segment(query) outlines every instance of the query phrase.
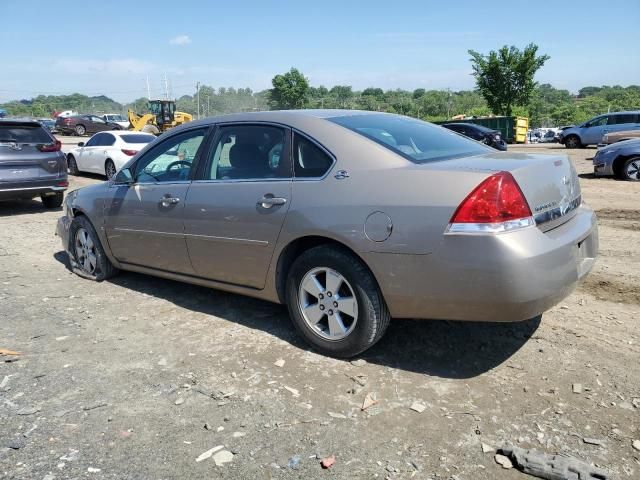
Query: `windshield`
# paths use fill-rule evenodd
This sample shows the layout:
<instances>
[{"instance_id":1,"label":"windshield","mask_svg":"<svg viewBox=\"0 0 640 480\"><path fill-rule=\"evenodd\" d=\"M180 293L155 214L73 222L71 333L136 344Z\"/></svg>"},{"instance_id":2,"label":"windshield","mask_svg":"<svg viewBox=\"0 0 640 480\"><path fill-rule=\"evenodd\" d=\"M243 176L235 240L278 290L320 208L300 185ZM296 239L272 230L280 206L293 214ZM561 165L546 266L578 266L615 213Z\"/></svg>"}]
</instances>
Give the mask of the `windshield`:
<instances>
[{"instance_id":1,"label":"windshield","mask_svg":"<svg viewBox=\"0 0 640 480\"><path fill-rule=\"evenodd\" d=\"M125 121L123 116L118 114L116 115L106 115L107 120L110 121L116 122L119 121Z\"/></svg>"},{"instance_id":2,"label":"windshield","mask_svg":"<svg viewBox=\"0 0 640 480\"><path fill-rule=\"evenodd\" d=\"M333 117L327 119L333 122L362 135L415 163L421 164L436 161L483 154L493 151L489 148L460 136L448 130L420 120L396 115L382 114L366 114L360 115Z\"/></svg>"}]
</instances>

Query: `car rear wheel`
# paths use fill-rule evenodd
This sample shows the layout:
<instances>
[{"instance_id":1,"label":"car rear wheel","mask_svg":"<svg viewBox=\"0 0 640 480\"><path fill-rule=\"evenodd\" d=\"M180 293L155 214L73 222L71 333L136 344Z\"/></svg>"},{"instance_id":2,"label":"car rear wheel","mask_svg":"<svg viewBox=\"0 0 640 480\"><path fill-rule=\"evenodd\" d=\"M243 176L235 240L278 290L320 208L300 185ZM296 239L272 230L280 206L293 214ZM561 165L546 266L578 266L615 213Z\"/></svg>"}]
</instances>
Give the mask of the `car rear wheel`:
<instances>
[{"instance_id":1,"label":"car rear wheel","mask_svg":"<svg viewBox=\"0 0 640 480\"><path fill-rule=\"evenodd\" d=\"M294 261L288 276L286 290L288 308L296 329L309 344L321 353L336 357L348 358L356 355L369 348L381 338L389 324L390 314L373 276L361 261L343 249L326 246L319 246L305 252Z\"/></svg>"},{"instance_id":2,"label":"car rear wheel","mask_svg":"<svg viewBox=\"0 0 640 480\"><path fill-rule=\"evenodd\" d=\"M111 179L115 176L116 172L116 168L112 160L111 159L107 159L105 163L105 172L107 179Z\"/></svg>"},{"instance_id":3,"label":"car rear wheel","mask_svg":"<svg viewBox=\"0 0 640 480\"><path fill-rule=\"evenodd\" d=\"M72 253L71 261L74 272L80 276L96 281L102 281L116 274L118 270L114 267L106 255L96 232L90 221L83 215L74 218L70 227L70 242L69 249Z\"/></svg>"},{"instance_id":4,"label":"car rear wheel","mask_svg":"<svg viewBox=\"0 0 640 480\"><path fill-rule=\"evenodd\" d=\"M58 192L53 195L42 195L41 200L44 206L49 209L58 208L62 205L63 201L63 192Z\"/></svg>"},{"instance_id":5,"label":"car rear wheel","mask_svg":"<svg viewBox=\"0 0 640 480\"><path fill-rule=\"evenodd\" d=\"M622 175L625 180L634 181L640 181L640 157L633 157L625 161L622 171Z\"/></svg>"},{"instance_id":6,"label":"car rear wheel","mask_svg":"<svg viewBox=\"0 0 640 480\"><path fill-rule=\"evenodd\" d=\"M79 174L79 170L74 156L70 154L67 157L67 159L68 173L72 175L77 175Z\"/></svg>"},{"instance_id":7,"label":"car rear wheel","mask_svg":"<svg viewBox=\"0 0 640 480\"><path fill-rule=\"evenodd\" d=\"M84 135L86 132L86 128L82 125L76 125L74 129L75 133L80 136Z\"/></svg>"},{"instance_id":8,"label":"car rear wheel","mask_svg":"<svg viewBox=\"0 0 640 480\"><path fill-rule=\"evenodd\" d=\"M580 139L575 135L570 135L565 139L564 143L565 147L571 149L580 148L582 145Z\"/></svg>"}]
</instances>

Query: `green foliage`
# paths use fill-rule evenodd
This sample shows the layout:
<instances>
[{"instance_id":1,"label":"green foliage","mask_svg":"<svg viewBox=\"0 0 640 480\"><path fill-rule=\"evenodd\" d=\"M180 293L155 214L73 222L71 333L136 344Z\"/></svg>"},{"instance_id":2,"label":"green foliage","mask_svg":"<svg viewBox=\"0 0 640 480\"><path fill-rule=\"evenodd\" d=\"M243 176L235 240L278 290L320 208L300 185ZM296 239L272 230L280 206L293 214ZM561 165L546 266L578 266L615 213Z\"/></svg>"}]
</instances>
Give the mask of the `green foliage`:
<instances>
[{"instance_id":1,"label":"green foliage","mask_svg":"<svg viewBox=\"0 0 640 480\"><path fill-rule=\"evenodd\" d=\"M506 45L497 51L492 51L486 56L472 50L467 51L471 56L472 66L478 89L494 113L503 115L512 116L514 106L527 106L536 84L534 78L535 74L550 57L546 55L536 56L538 48L536 44L529 44L522 52L514 46L508 47Z\"/></svg>"},{"instance_id":2,"label":"green foliage","mask_svg":"<svg viewBox=\"0 0 640 480\"><path fill-rule=\"evenodd\" d=\"M291 68L289 72L277 75L272 80L273 88L270 93L270 103L273 109L284 109L301 108L304 106L305 100L309 92L309 84L307 79L295 68Z\"/></svg>"},{"instance_id":3,"label":"green foliage","mask_svg":"<svg viewBox=\"0 0 640 480\"><path fill-rule=\"evenodd\" d=\"M122 105L105 96L99 96L89 97L85 95L75 93L70 95L50 96L41 95L29 100L12 101L0 106L6 110L8 115L20 117L51 117L54 111L74 110L80 113L93 113L97 114L108 113L123 113Z\"/></svg>"}]
</instances>

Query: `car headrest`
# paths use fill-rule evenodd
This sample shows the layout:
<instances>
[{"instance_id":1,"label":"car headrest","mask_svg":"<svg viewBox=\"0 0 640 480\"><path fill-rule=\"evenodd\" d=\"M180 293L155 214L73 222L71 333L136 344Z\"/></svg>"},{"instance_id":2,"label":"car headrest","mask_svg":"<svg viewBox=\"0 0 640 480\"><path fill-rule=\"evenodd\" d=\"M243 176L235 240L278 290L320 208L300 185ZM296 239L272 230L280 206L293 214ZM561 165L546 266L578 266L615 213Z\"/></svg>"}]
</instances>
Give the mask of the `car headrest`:
<instances>
[{"instance_id":1,"label":"car headrest","mask_svg":"<svg viewBox=\"0 0 640 480\"><path fill-rule=\"evenodd\" d=\"M266 161L260 149L254 144L235 144L229 151L229 161L232 167L238 169L245 169L254 168L261 169L266 168Z\"/></svg>"}]
</instances>

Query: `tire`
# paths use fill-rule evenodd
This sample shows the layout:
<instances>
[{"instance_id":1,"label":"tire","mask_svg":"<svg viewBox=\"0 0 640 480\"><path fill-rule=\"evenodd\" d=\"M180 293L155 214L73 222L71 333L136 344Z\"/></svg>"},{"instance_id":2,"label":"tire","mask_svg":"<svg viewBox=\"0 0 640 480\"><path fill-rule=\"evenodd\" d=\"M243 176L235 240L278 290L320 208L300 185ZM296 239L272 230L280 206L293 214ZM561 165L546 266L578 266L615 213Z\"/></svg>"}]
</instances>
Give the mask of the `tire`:
<instances>
[{"instance_id":1,"label":"tire","mask_svg":"<svg viewBox=\"0 0 640 480\"><path fill-rule=\"evenodd\" d=\"M83 215L74 217L70 227L69 243L70 258L73 272L82 277L99 282L114 276L118 271L112 264L106 255L96 232L90 221Z\"/></svg>"},{"instance_id":2,"label":"tire","mask_svg":"<svg viewBox=\"0 0 640 480\"><path fill-rule=\"evenodd\" d=\"M116 172L117 171L114 163L111 159L107 159L105 163L105 174L108 180L109 180L115 176Z\"/></svg>"},{"instance_id":3,"label":"tire","mask_svg":"<svg viewBox=\"0 0 640 480\"><path fill-rule=\"evenodd\" d=\"M286 298L290 315L299 334L315 349L323 354L340 358L347 358L355 356L371 347L382 337L390 322L390 315L376 281L365 265L357 258L343 249L329 246L319 246L306 251L295 260L287 276L286 291ZM331 325L343 327L332 330ZM310 293L315 288L316 296ZM314 287L305 289L305 285Z\"/></svg>"},{"instance_id":4,"label":"tire","mask_svg":"<svg viewBox=\"0 0 640 480\"><path fill-rule=\"evenodd\" d=\"M564 144L566 148L570 149L581 148L582 144L578 136L574 135L570 135L565 139L564 140Z\"/></svg>"},{"instance_id":5,"label":"tire","mask_svg":"<svg viewBox=\"0 0 640 480\"><path fill-rule=\"evenodd\" d=\"M71 175L77 176L80 172L78 168L77 163L74 156L70 154L68 155L67 156L67 161L68 173Z\"/></svg>"},{"instance_id":6,"label":"tire","mask_svg":"<svg viewBox=\"0 0 640 480\"><path fill-rule=\"evenodd\" d=\"M47 196L43 195L41 196L41 200L45 208L50 209L58 208L62 206L64 196L62 192L58 192L54 195Z\"/></svg>"},{"instance_id":7,"label":"tire","mask_svg":"<svg viewBox=\"0 0 640 480\"><path fill-rule=\"evenodd\" d=\"M74 129L74 131L78 136L82 136L85 135L86 131L86 128L82 125L76 125Z\"/></svg>"},{"instance_id":8,"label":"tire","mask_svg":"<svg viewBox=\"0 0 640 480\"><path fill-rule=\"evenodd\" d=\"M633 157L626 160L623 165L621 171L620 169L621 178L628 181L640 181L640 157Z\"/></svg>"}]
</instances>

